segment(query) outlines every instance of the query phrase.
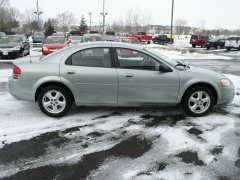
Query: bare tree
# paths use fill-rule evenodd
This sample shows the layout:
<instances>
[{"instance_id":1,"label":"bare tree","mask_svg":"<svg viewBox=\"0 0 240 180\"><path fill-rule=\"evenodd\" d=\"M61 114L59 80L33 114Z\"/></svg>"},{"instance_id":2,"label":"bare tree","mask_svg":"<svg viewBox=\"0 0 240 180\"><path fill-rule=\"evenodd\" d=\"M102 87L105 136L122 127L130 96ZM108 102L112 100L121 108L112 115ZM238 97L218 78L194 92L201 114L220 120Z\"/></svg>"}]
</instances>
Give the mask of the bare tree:
<instances>
[{"instance_id":1,"label":"bare tree","mask_svg":"<svg viewBox=\"0 0 240 180\"><path fill-rule=\"evenodd\" d=\"M0 0L0 7L2 7L6 4L7 4L9 0Z\"/></svg>"},{"instance_id":2,"label":"bare tree","mask_svg":"<svg viewBox=\"0 0 240 180\"><path fill-rule=\"evenodd\" d=\"M15 28L18 28L19 26L19 20L20 14L18 10L14 8L10 7L0 7L0 31L3 31L9 33Z\"/></svg>"},{"instance_id":3,"label":"bare tree","mask_svg":"<svg viewBox=\"0 0 240 180\"><path fill-rule=\"evenodd\" d=\"M65 12L58 14L56 20L57 18L58 26L59 27L61 31L66 32L68 31L70 26L73 24L74 24L75 20L75 18L73 14L74 13L68 12L70 11L65 11Z\"/></svg>"},{"instance_id":4,"label":"bare tree","mask_svg":"<svg viewBox=\"0 0 240 180\"><path fill-rule=\"evenodd\" d=\"M176 20L175 23L175 28L176 34L180 35L185 33L187 24L187 21L184 19L180 19L180 18Z\"/></svg>"}]
</instances>

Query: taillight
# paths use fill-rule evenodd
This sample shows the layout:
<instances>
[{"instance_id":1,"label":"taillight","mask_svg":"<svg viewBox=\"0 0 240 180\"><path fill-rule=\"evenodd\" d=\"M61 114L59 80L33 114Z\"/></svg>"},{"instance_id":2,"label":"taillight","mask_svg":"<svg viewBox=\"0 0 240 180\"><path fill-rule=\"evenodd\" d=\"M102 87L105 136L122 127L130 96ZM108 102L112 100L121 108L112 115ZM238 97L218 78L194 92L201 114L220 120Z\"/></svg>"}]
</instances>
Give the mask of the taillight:
<instances>
[{"instance_id":1,"label":"taillight","mask_svg":"<svg viewBox=\"0 0 240 180\"><path fill-rule=\"evenodd\" d=\"M19 78L21 74L21 70L18 66L14 65L13 68L13 77L14 79L18 79Z\"/></svg>"}]
</instances>

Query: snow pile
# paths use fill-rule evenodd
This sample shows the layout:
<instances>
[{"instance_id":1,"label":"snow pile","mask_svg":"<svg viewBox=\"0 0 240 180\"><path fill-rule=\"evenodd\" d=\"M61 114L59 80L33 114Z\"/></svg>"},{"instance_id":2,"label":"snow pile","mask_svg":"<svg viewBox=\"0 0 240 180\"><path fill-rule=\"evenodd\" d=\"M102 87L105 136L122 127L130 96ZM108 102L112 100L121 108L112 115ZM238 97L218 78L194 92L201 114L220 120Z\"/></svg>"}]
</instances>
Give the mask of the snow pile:
<instances>
[{"instance_id":1,"label":"snow pile","mask_svg":"<svg viewBox=\"0 0 240 180\"><path fill-rule=\"evenodd\" d=\"M187 50L183 51L184 50L175 50L171 48L164 47L157 45L150 45L152 46L148 46L148 48L154 48L154 50L157 50L164 55L170 58L175 59L194 59L201 59L205 60L216 59L231 60L232 58L227 56L223 56L212 54L206 54L195 52L191 53Z\"/></svg>"}]
</instances>

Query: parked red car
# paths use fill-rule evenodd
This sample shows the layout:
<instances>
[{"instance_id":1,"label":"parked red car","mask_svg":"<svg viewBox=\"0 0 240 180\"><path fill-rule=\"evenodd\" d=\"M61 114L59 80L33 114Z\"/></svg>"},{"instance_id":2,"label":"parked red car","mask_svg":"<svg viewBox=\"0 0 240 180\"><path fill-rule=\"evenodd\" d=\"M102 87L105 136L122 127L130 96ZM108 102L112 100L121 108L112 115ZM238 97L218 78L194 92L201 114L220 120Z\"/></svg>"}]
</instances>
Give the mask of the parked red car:
<instances>
[{"instance_id":1,"label":"parked red car","mask_svg":"<svg viewBox=\"0 0 240 180\"><path fill-rule=\"evenodd\" d=\"M146 43L150 44L152 40L152 36L146 34L146 32L139 32L135 34L134 34L131 36L129 37L134 37L141 41L142 42L148 42Z\"/></svg>"},{"instance_id":2,"label":"parked red car","mask_svg":"<svg viewBox=\"0 0 240 180\"><path fill-rule=\"evenodd\" d=\"M199 46L203 48L204 47L207 45L209 38L208 36L194 35L192 35L190 40L190 44L191 44L193 48L196 48L196 46Z\"/></svg>"},{"instance_id":3,"label":"parked red car","mask_svg":"<svg viewBox=\"0 0 240 180\"><path fill-rule=\"evenodd\" d=\"M62 49L69 45L70 41L71 40L65 40L67 39L63 36L51 36L47 37L43 45L42 50L42 54L45 55L51 54L51 53L60 49Z\"/></svg>"}]
</instances>

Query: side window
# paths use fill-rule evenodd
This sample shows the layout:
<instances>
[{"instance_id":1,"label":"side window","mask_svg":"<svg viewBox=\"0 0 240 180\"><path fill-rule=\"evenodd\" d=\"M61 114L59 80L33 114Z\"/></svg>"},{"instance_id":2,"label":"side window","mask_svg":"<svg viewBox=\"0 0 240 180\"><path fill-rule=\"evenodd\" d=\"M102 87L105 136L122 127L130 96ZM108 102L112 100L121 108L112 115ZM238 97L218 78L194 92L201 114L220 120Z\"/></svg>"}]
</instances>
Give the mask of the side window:
<instances>
[{"instance_id":1,"label":"side window","mask_svg":"<svg viewBox=\"0 0 240 180\"><path fill-rule=\"evenodd\" d=\"M67 65L78 66L95 67L99 67L110 68L112 64L111 62L110 49L108 48L90 48L92 49L87 49L79 51L75 53L71 56L69 58L66 62Z\"/></svg>"},{"instance_id":2,"label":"side window","mask_svg":"<svg viewBox=\"0 0 240 180\"><path fill-rule=\"evenodd\" d=\"M147 70L157 71L160 63L151 57L143 53L129 49L119 48L117 48L117 55L119 63L120 68L127 69Z\"/></svg>"}]
</instances>

